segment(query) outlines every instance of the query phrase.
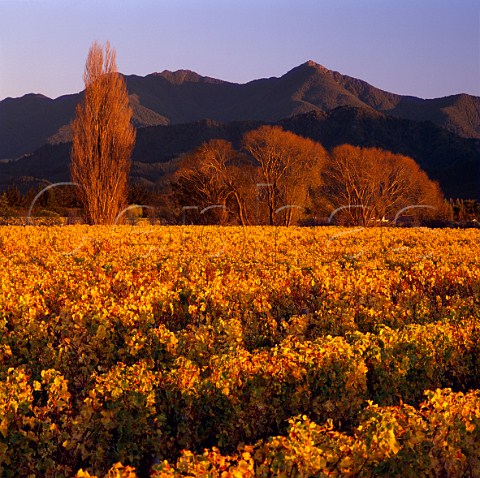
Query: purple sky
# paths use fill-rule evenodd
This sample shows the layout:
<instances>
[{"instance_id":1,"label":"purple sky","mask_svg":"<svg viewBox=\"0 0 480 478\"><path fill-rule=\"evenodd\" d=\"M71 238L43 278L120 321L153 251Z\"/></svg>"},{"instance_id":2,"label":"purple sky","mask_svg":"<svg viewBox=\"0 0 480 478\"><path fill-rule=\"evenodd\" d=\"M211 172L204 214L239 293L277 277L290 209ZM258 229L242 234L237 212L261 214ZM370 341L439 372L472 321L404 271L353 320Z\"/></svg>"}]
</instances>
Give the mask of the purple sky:
<instances>
[{"instance_id":1,"label":"purple sky","mask_svg":"<svg viewBox=\"0 0 480 478\"><path fill-rule=\"evenodd\" d=\"M94 39L103 42L109 40L116 49L119 70L124 73L143 75L162 70L190 69L200 74L240 83L264 77L280 76L292 68L310 59L328 68L366 81L387 91L429 98L464 92L480 96L480 0L155 0L0 0L0 99L10 96L17 97L30 92L41 93L53 98L83 89L82 74L89 47Z\"/></svg>"}]
</instances>

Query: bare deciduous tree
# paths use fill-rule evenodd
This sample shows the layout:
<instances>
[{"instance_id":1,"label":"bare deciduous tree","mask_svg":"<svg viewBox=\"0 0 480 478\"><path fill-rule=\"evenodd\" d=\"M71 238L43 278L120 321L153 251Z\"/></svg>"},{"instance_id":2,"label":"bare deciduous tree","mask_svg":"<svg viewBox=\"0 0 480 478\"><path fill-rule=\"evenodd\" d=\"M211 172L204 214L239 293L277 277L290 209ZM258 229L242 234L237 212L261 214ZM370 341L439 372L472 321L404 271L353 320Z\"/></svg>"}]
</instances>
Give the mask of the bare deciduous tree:
<instances>
[{"instance_id":1,"label":"bare deciduous tree","mask_svg":"<svg viewBox=\"0 0 480 478\"><path fill-rule=\"evenodd\" d=\"M268 221L270 225L282 223L289 226L292 222L294 214L298 214L298 209L292 208L285 209L281 217L276 217L275 211L284 206L297 206L301 208L306 207L309 196L309 190L311 186L319 184L319 174L326 155L325 149L319 144L309 139L303 138L276 126L261 126L261 127L244 135L243 142L244 148L257 162L259 166L259 183L264 186L264 195L268 211Z\"/></svg>"},{"instance_id":2,"label":"bare deciduous tree","mask_svg":"<svg viewBox=\"0 0 480 478\"><path fill-rule=\"evenodd\" d=\"M95 41L89 50L84 73L85 91L83 101L76 107L76 117L72 124L73 136L73 145L71 153L71 173L72 181L80 185L79 192L89 222L95 224L112 224L125 204L127 191L127 184L131 163L131 155L135 141L135 130L130 122L132 114L125 83L121 75L117 72L115 51L108 42L104 48Z\"/></svg>"},{"instance_id":3,"label":"bare deciduous tree","mask_svg":"<svg viewBox=\"0 0 480 478\"><path fill-rule=\"evenodd\" d=\"M412 158L375 148L364 148L347 145L342 145L333 149L322 173L323 177L322 192L330 210L345 206L343 214L348 223L367 225L373 220L380 220L384 218L393 218L400 209L410 206L429 206L425 209L419 208L411 211L417 216L431 216L433 207L439 210L443 209L443 197L440 189L436 183L430 180L426 174Z\"/></svg>"},{"instance_id":4,"label":"bare deciduous tree","mask_svg":"<svg viewBox=\"0 0 480 478\"><path fill-rule=\"evenodd\" d=\"M223 140L210 140L183 158L178 169L172 178L171 182L174 196L179 206L197 206L199 210L213 206L224 206L209 211L208 215L203 217L204 221L212 220L218 223L225 223L228 215L229 222L233 221L243 225L250 223L251 211L250 205L256 196L254 195L256 171L250 160L234 150L232 144Z\"/></svg>"},{"instance_id":5,"label":"bare deciduous tree","mask_svg":"<svg viewBox=\"0 0 480 478\"><path fill-rule=\"evenodd\" d=\"M183 158L177 171L172 177L172 185L175 197L180 206L197 207L201 210L211 206L222 206L226 209L226 204L229 194L227 170L227 163L235 154L231 144L221 140L212 140L203 144L194 151ZM210 210L210 214L202 219L209 218L221 223L225 222L225 209L219 210Z\"/></svg>"}]
</instances>

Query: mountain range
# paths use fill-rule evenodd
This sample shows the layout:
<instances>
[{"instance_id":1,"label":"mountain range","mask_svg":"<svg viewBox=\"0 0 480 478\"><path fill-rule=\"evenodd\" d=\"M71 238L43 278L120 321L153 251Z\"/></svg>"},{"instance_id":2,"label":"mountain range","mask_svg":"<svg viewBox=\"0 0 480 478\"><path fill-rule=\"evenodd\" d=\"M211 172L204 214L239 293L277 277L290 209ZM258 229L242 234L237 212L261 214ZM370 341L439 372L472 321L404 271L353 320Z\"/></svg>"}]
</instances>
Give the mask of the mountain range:
<instances>
[{"instance_id":1,"label":"mountain range","mask_svg":"<svg viewBox=\"0 0 480 478\"><path fill-rule=\"evenodd\" d=\"M243 133L262 124L277 124L298 134L317 140L328 148L343 143L380 147L412 156L433 178L438 180L447 196L480 198L479 177L480 97L463 94L434 99L424 99L385 92L361 80L346 76L310 61L291 70L281 77L255 80L245 84L237 84L203 76L189 70L165 71L143 77L134 75L124 76L134 114L133 121L138 130L132 175L146 184L155 184L168 167L166 163L210 138L224 138L238 144ZM69 142L71 138L69 124L75 113L75 105L81 100L82 92L51 99L41 95L29 94L19 98L8 98L0 102L0 160L0 183L11 183L22 177L45 178L51 181L68 178Z\"/></svg>"}]
</instances>

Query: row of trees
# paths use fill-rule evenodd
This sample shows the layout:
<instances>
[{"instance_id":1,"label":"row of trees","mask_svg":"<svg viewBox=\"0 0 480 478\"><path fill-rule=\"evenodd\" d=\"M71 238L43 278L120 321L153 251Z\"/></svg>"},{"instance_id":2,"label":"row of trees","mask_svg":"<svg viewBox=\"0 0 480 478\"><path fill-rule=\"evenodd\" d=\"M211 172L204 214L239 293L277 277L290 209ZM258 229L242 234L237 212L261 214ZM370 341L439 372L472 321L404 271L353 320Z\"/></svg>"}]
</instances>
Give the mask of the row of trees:
<instances>
[{"instance_id":1,"label":"row of trees","mask_svg":"<svg viewBox=\"0 0 480 478\"><path fill-rule=\"evenodd\" d=\"M179 169L171 179L171 196L166 205L174 204L188 222L287 225L295 224L307 216L335 217L336 221L367 225L374 221L395 219L400 211L405 210L417 217L445 217L451 209L446 207L439 187L426 176L413 159L376 148L365 148L343 145L328 152L320 144L273 126L263 126L244 135L240 151L235 150L230 142L219 140L209 141L182 159ZM135 142L135 130L131 123L132 112L124 79L117 71L115 50L108 44L104 47L95 42L90 49L84 72L85 92L82 102L77 106L75 119L72 124L73 140L71 155L71 180L76 189L77 198L84 208L87 221L93 224L113 224L128 203L128 180L132 153Z\"/></svg>"},{"instance_id":2,"label":"row of trees","mask_svg":"<svg viewBox=\"0 0 480 478\"><path fill-rule=\"evenodd\" d=\"M264 126L256 130L246 133L243 143L244 147L242 152L235 151L231 143L223 140L213 140L204 144L183 159L178 170L171 179L174 202L180 207L189 207L198 206L201 211L215 205L219 209L210 211L209 217L216 216L219 221L235 221L243 225L258 223L276 224L280 221L276 213L283 207L290 206L281 211L281 222L286 225L292 224L296 216L299 216L298 209L307 203L310 188L316 183L313 175L318 174L326 156L326 151L322 146L314 142L283 131L279 128Z\"/></svg>"},{"instance_id":3,"label":"row of trees","mask_svg":"<svg viewBox=\"0 0 480 478\"><path fill-rule=\"evenodd\" d=\"M163 224L203 224L207 223L222 224L242 224L241 220L233 211L220 207L211 208L202 214L202 207L198 206L183 208L175 194L168 195L162 190L147 189L137 184L129 185L126 203L130 205L122 218L134 223L141 219ZM398 224L419 224L470 227L480 227L480 202L475 200L452 199L441 204L439 210L416 208L405 211L399 217ZM44 192L39 196L30 214L34 217L47 217L52 219L52 223L80 223L86 221L83 207L76 195L76 188L72 186L57 186ZM24 222L33 200L45 187L40 185L36 187L32 187L22 193L15 185L0 193L0 222ZM308 202L320 204L319 208L312 207L305 210L298 220L299 225L328 224L328 219L334 210L322 209L320 198L310 197ZM252 213L252 221L243 224L267 224L268 220L266 208L259 203L262 189L256 188L259 193L256 197L252 188L252 202L247 206ZM354 223L350 215L351 211L358 214L361 210L345 208L332 216L332 224ZM439 220L429 217L410 216L421 212L434 213ZM133 208L133 204L149 206ZM188 204L194 204L191 194ZM296 207L293 212L301 212ZM370 221L371 224L383 221ZM281 217L280 212L275 217ZM34 218L31 223L37 223Z\"/></svg>"},{"instance_id":4,"label":"row of trees","mask_svg":"<svg viewBox=\"0 0 480 478\"><path fill-rule=\"evenodd\" d=\"M172 193L178 207L195 211L198 220L212 220L222 223L289 225L297 222L306 215L326 217L337 222L367 225L379 220L394 220L398 212L404 209L407 214L416 218L437 217L447 219L451 209L445 202L438 184L430 180L413 159L376 148L364 148L347 145L338 146L329 153L319 144L273 126L263 126L244 135L241 151L235 151L231 143L221 140L209 141L184 158L172 179ZM209 216L198 218L198 211L209 211Z\"/></svg>"}]
</instances>

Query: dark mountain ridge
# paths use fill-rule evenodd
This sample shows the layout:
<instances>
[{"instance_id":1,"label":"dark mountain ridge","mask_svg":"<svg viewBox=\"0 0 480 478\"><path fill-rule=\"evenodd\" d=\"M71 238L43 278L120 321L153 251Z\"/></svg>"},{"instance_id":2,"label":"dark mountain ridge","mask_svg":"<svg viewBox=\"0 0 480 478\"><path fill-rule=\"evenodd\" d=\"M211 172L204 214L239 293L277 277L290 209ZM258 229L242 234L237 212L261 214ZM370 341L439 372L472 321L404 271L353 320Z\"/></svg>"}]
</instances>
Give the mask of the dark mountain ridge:
<instances>
[{"instance_id":1,"label":"dark mountain ridge","mask_svg":"<svg viewBox=\"0 0 480 478\"><path fill-rule=\"evenodd\" d=\"M229 122L206 120L191 123L145 127L137 130L137 140L133 155L131 178L135 182L152 187L163 183L165 173L175 168L175 159L211 139L224 139L232 142L235 148L240 149L243 134L264 124L276 124L299 135L318 141L329 149L344 143L362 146L377 147L410 156L418 162L431 178L437 180L447 197L480 199L480 157L477 140L462 138L439 127L428 121L417 122L385 115L371 108L342 106L328 112L316 111L295 115L275 122L268 122L257 120ZM16 161L0 164L0 188L5 188L10 184L32 185L42 180L53 182L69 180L70 144L62 143L55 145L44 145L32 154Z\"/></svg>"},{"instance_id":2,"label":"dark mountain ridge","mask_svg":"<svg viewBox=\"0 0 480 478\"><path fill-rule=\"evenodd\" d=\"M203 76L188 70L165 71L148 75L144 77L134 75L124 76L134 112L133 122L138 127L188 123L209 118L221 122L244 121L251 120L273 122L310 111L327 112L343 105L373 110L392 116L417 121L431 121L437 125L465 138L480 138L480 98L463 94L428 100L385 92L363 81L330 70L314 62L309 61L291 70L282 76L256 80L243 84L232 83ZM58 97L53 100L40 95L26 95L20 98L8 98L0 102L0 158L15 158L31 152L46 143L57 143L71 140L68 124L74 117L76 103L80 101L82 93Z\"/></svg>"}]
</instances>

